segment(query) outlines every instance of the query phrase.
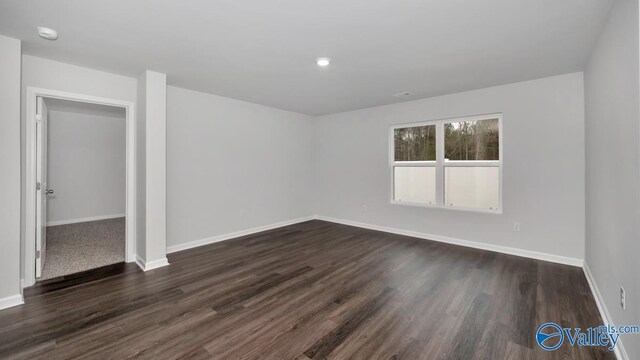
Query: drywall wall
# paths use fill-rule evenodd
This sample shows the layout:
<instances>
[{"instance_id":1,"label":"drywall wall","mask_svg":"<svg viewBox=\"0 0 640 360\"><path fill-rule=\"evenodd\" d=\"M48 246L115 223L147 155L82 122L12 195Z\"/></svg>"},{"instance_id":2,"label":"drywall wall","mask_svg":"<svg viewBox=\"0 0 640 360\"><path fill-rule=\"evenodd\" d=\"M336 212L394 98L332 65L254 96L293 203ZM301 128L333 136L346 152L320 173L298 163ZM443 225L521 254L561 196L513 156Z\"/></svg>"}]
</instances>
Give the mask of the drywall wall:
<instances>
[{"instance_id":1,"label":"drywall wall","mask_svg":"<svg viewBox=\"0 0 640 360\"><path fill-rule=\"evenodd\" d=\"M136 175L136 210L137 214L136 235L136 256L143 260L146 259L146 160L146 72L143 72L137 80L138 85L137 90L136 119L137 123L136 130L136 158L137 162Z\"/></svg>"},{"instance_id":2,"label":"drywall wall","mask_svg":"<svg viewBox=\"0 0 640 360\"><path fill-rule=\"evenodd\" d=\"M606 308L616 325L640 324L640 263L638 259L640 248L640 134L639 46L638 2L634 0L621 0L615 2L606 25L594 49L585 72L586 135L586 263L592 274ZM622 341L630 359L640 359L640 341L637 335L623 336ZM625 288L628 308L624 312L620 305L620 286Z\"/></svg>"},{"instance_id":3,"label":"drywall wall","mask_svg":"<svg viewBox=\"0 0 640 360\"><path fill-rule=\"evenodd\" d=\"M48 188L56 191L47 198L47 224L52 225L82 221L89 219L124 216L126 195L126 122L124 108L120 112L108 113L101 112L101 107L94 110L83 108L70 108L66 110L52 110L49 105L48 122Z\"/></svg>"},{"instance_id":4,"label":"drywall wall","mask_svg":"<svg viewBox=\"0 0 640 360\"><path fill-rule=\"evenodd\" d=\"M141 109L139 113L142 120L144 137L143 141L144 147L144 165L139 163L139 171L144 170L144 211L145 224L143 230L144 234L138 242L138 261L145 271L168 265L166 257L166 125L166 74L146 70L139 82L139 101ZM142 248L140 241L144 241Z\"/></svg>"},{"instance_id":5,"label":"drywall wall","mask_svg":"<svg viewBox=\"0 0 640 360\"><path fill-rule=\"evenodd\" d=\"M403 103L319 117L315 119L315 194L316 214L327 217L481 243L544 253L567 258L568 262L579 263L584 255L584 108L582 72ZM482 114L503 113L503 213L499 215L443 209L390 204L389 136L391 125ZM513 232L513 222L521 223L521 232Z\"/></svg>"},{"instance_id":6,"label":"drywall wall","mask_svg":"<svg viewBox=\"0 0 640 360\"><path fill-rule=\"evenodd\" d=\"M22 55L22 86L21 107L22 111L21 130L21 178L25 178L25 151L26 93L27 87L34 87L109 98L136 102L137 96L137 79L129 77L59 62L27 55ZM22 207L21 216L21 253L24 253L25 215L24 211L25 195L25 186L21 183L21 203ZM28 264L23 264L21 268L21 277L24 277L24 267Z\"/></svg>"},{"instance_id":7,"label":"drywall wall","mask_svg":"<svg viewBox=\"0 0 640 360\"><path fill-rule=\"evenodd\" d=\"M167 242L170 250L196 241L234 232L313 215L312 208L312 118L308 116L190 90L169 86L167 93Z\"/></svg>"},{"instance_id":8,"label":"drywall wall","mask_svg":"<svg viewBox=\"0 0 640 360\"><path fill-rule=\"evenodd\" d=\"M20 243L20 88L21 64L21 41L0 35L0 170L0 294L0 309L11 306L20 304L22 300L20 285L20 256L21 252Z\"/></svg>"},{"instance_id":9,"label":"drywall wall","mask_svg":"<svg viewBox=\"0 0 640 360\"><path fill-rule=\"evenodd\" d=\"M27 55L22 55L23 75L22 81L23 89L23 103L26 92L26 87L30 86L95 96L136 102L136 78L101 71L50 60Z\"/></svg>"}]
</instances>

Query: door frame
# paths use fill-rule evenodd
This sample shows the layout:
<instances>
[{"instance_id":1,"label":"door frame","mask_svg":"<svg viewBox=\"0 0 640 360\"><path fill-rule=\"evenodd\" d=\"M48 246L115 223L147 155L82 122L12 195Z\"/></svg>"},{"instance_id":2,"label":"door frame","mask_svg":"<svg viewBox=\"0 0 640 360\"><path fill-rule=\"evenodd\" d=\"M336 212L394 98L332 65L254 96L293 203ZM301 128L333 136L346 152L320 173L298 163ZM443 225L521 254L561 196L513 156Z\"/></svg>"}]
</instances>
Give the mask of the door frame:
<instances>
[{"instance_id":1,"label":"door frame","mask_svg":"<svg viewBox=\"0 0 640 360\"><path fill-rule=\"evenodd\" d=\"M27 87L25 133L26 137L25 162L25 225L24 278L23 287L35 285L36 259L36 177L36 115L37 97L49 98L120 107L125 109L126 113L126 199L125 262L135 262L136 230L136 124L135 117L136 113L134 102L60 91L31 87Z\"/></svg>"}]
</instances>

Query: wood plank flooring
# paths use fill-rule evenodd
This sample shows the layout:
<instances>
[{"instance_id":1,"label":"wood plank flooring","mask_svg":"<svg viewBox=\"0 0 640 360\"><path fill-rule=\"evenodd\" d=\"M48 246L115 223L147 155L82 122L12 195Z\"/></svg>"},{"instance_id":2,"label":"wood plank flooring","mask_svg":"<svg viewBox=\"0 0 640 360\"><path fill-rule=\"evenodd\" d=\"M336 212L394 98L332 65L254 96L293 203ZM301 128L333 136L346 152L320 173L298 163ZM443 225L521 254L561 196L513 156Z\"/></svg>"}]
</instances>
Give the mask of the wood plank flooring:
<instances>
[{"instance_id":1,"label":"wood plank flooring","mask_svg":"<svg viewBox=\"0 0 640 360\"><path fill-rule=\"evenodd\" d=\"M0 311L0 358L21 359L123 359L134 358L159 359L528 359L612 359L614 354L602 348L582 348L565 345L553 352L543 351L535 342L535 332L540 324L551 321L568 326L584 328L601 324L594 300L581 268L555 264L319 221L303 223L169 255L170 266L144 273L131 264L118 264L84 274L47 282L26 290L26 305Z\"/></svg>"}]
</instances>

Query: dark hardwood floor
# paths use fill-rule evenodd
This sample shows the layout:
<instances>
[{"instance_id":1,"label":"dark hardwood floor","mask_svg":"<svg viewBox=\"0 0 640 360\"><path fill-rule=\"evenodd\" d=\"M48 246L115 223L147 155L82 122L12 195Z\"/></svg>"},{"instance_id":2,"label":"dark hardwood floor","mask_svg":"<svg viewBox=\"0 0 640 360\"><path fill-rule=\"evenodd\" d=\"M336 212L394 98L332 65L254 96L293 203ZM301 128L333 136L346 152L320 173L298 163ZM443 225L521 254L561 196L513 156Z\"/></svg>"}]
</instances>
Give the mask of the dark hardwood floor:
<instances>
[{"instance_id":1,"label":"dark hardwood floor","mask_svg":"<svg viewBox=\"0 0 640 360\"><path fill-rule=\"evenodd\" d=\"M0 358L37 359L66 359L70 358L123 359L135 357L153 359L504 359L612 359L614 354L602 348L572 347L565 343L558 351L546 352L535 343L535 332L540 324L551 321L568 326L584 328L601 324L594 300L581 268L561 265L318 221L303 223L169 255L170 266L144 273L131 264L119 264L80 275L47 282L26 290L26 305L0 311Z\"/></svg>"}]
</instances>

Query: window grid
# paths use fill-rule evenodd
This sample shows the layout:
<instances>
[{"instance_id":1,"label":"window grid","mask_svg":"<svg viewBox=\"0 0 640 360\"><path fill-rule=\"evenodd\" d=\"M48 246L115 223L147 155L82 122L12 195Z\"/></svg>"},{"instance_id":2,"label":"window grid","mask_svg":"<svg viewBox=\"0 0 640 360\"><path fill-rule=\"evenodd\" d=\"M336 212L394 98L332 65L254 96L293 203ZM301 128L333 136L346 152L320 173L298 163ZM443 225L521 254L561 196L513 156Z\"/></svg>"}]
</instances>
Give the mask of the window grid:
<instances>
[{"instance_id":1,"label":"window grid","mask_svg":"<svg viewBox=\"0 0 640 360\"><path fill-rule=\"evenodd\" d=\"M390 130L390 178L391 182L390 191L390 203L395 204L442 208L446 209L502 214L502 178L503 146L502 113L429 121L417 123L393 125ZM445 203L445 175L446 169L452 167L493 167L498 168L498 207L489 209L450 205ZM489 120L492 119L498 119L499 160L445 160L445 137L444 124L449 123L471 121ZM395 167L434 167L436 170L436 200L435 204L428 204L416 202L399 201L395 200ZM394 133L395 129L411 127L425 126L428 125L436 125L436 161L395 161L395 142Z\"/></svg>"}]
</instances>

